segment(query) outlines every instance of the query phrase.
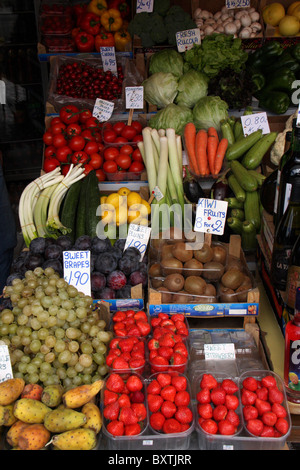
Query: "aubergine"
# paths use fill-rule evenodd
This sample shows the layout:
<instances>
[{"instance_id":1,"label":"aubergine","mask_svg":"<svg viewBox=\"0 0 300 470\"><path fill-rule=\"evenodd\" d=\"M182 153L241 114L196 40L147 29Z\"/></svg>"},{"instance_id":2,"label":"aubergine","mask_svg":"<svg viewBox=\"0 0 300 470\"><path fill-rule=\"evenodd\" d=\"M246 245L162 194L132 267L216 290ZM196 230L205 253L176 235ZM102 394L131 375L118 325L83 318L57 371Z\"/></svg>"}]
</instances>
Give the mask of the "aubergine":
<instances>
[{"instance_id":1,"label":"aubergine","mask_svg":"<svg viewBox=\"0 0 300 470\"><path fill-rule=\"evenodd\" d=\"M188 201L192 203L197 203L199 199L200 198L204 198L205 196L203 189L195 179L191 177L189 177L184 180L183 185L185 195Z\"/></svg>"},{"instance_id":2,"label":"aubergine","mask_svg":"<svg viewBox=\"0 0 300 470\"><path fill-rule=\"evenodd\" d=\"M228 183L227 178L223 176L215 181L212 186L211 189L211 199L220 200L225 200L225 198L229 197L231 192L231 190Z\"/></svg>"}]
</instances>

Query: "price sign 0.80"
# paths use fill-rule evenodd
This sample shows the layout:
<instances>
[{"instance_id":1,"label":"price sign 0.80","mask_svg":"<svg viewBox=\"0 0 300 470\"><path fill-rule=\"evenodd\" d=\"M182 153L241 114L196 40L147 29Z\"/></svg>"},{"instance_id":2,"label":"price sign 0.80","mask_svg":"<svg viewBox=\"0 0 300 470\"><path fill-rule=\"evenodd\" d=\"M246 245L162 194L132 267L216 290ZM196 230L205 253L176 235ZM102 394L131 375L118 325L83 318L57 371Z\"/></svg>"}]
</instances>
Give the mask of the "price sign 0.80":
<instances>
[{"instance_id":1,"label":"price sign 0.80","mask_svg":"<svg viewBox=\"0 0 300 470\"><path fill-rule=\"evenodd\" d=\"M262 112L258 113L241 116L241 120L243 128L243 131L245 136L250 134L260 129L261 129L263 134L267 134L271 132L270 131L267 115L266 112Z\"/></svg>"}]
</instances>

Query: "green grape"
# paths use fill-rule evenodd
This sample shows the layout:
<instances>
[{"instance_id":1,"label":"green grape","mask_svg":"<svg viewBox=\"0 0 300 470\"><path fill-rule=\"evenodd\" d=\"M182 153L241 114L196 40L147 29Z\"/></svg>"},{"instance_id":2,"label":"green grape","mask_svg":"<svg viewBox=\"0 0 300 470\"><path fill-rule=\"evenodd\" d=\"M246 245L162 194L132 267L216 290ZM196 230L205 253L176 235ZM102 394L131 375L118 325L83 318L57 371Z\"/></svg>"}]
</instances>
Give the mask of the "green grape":
<instances>
[{"instance_id":1,"label":"green grape","mask_svg":"<svg viewBox=\"0 0 300 470\"><path fill-rule=\"evenodd\" d=\"M48 329L43 327L44 328L41 328L38 332L38 337L39 339L44 341L49 335L49 331Z\"/></svg>"},{"instance_id":2,"label":"green grape","mask_svg":"<svg viewBox=\"0 0 300 470\"><path fill-rule=\"evenodd\" d=\"M88 334L91 326L90 325L88 322L83 322L80 328L83 333Z\"/></svg>"},{"instance_id":3,"label":"green grape","mask_svg":"<svg viewBox=\"0 0 300 470\"><path fill-rule=\"evenodd\" d=\"M40 366L42 363L44 358L39 357L38 354L32 359L31 363L36 365L39 369L40 367Z\"/></svg>"},{"instance_id":4,"label":"green grape","mask_svg":"<svg viewBox=\"0 0 300 470\"><path fill-rule=\"evenodd\" d=\"M98 367L98 371L101 377L102 375L102 377L105 376L109 371L109 369L107 365L105 364L102 365Z\"/></svg>"},{"instance_id":5,"label":"green grape","mask_svg":"<svg viewBox=\"0 0 300 470\"><path fill-rule=\"evenodd\" d=\"M75 366L78 362L78 354L76 353L71 353L71 357L69 361L68 362L68 366Z\"/></svg>"},{"instance_id":6,"label":"green grape","mask_svg":"<svg viewBox=\"0 0 300 470\"><path fill-rule=\"evenodd\" d=\"M12 323L14 324L11 324L8 326L9 334L12 335L16 334L18 327L16 323Z\"/></svg>"},{"instance_id":7,"label":"green grape","mask_svg":"<svg viewBox=\"0 0 300 470\"><path fill-rule=\"evenodd\" d=\"M31 338L28 336L22 336L21 341L21 342L24 347L29 346L31 342Z\"/></svg>"},{"instance_id":8,"label":"green grape","mask_svg":"<svg viewBox=\"0 0 300 470\"><path fill-rule=\"evenodd\" d=\"M18 336L12 336L11 341L11 345L16 348L21 346L22 344L22 338Z\"/></svg>"},{"instance_id":9,"label":"green grape","mask_svg":"<svg viewBox=\"0 0 300 470\"><path fill-rule=\"evenodd\" d=\"M91 342L86 340L87 341L82 342L80 346L82 353L87 354L91 354L93 351L93 347Z\"/></svg>"},{"instance_id":10,"label":"green grape","mask_svg":"<svg viewBox=\"0 0 300 470\"><path fill-rule=\"evenodd\" d=\"M1 325L0 328L0 334L1 336L5 336L9 334L9 325L7 324L3 324L5 325Z\"/></svg>"},{"instance_id":11,"label":"green grape","mask_svg":"<svg viewBox=\"0 0 300 470\"><path fill-rule=\"evenodd\" d=\"M99 340L104 342L105 343L109 342L112 338L112 336L111 332L106 331L102 330L98 332L97 337Z\"/></svg>"},{"instance_id":12,"label":"green grape","mask_svg":"<svg viewBox=\"0 0 300 470\"><path fill-rule=\"evenodd\" d=\"M72 379L68 377L66 377L63 381L63 387L67 390L71 388L73 388L73 386Z\"/></svg>"},{"instance_id":13,"label":"green grape","mask_svg":"<svg viewBox=\"0 0 300 470\"><path fill-rule=\"evenodd\" d=\"M68 322L72 322L76 320L76 312L73 310L69 310L68 314L67 319Z\"/></svg>"},{"instance_id":14,"label":"green grape","mask_svg":"<svg viewBox=\"0 0 300 470\"><path fill-rule=\"evenodd\" d=\"M23 313L22 313L18 315L17 320L18 325L26 325L28 321L28 317Z\"/></svg>"},{"instance_id":15,"label":"green grape","mask_svg":"<svg viewBox=\"0 0 300 470\"><path fill-rule=\"evenodd\" d=\"M10 296L11 301L13 304L18 303L19 299L20 301L21 296L20 294L13 292Z\"/></svg>"},{"instance_id":16,"label":"green grape","mask_svg":"<svg viewBox=\"0 0 300 470\"><path fill-rule=\"evenodd\" d=\"M100 342L98 346L96 348L97 353L100 353L105 354L107 351L107 346L102 342Z\"/></svg>"},{"instance_id":17,"label":"green grape","mask_svg":"<svg viewBox=\"0 0 300 470\"><path fill-rule=\"evenodd\" d=\"M61 339L57 339L56 343L55 344L54 349L57 353L61 353L62 352L66 349L66 345L65 341Z\"/></svg>"},{"instance_id":18,"label":"green grape","mask_svg":"<svg viewBox=\"0 0 300 470\"><path fill-rule=\"evenodd\" d=\"M42 268L43 267L36 267L33 271L34 275L38 277L42 276L44 272Z\"/></svg>"},{"instance_id":19,"label":"green grape","mask_svg":"<svg viewBox=\"0 0 300 470\"><path fill-rule=\"evenodd\" d=\"M34 384L38 383L39 381L39 374L37 373L30 373L29 376L29 383Z\"/></svg>"},{"instance_id":20,"label":"green grape","mask_svg":"<svg viewBox=\"0 0 300 470\"><path fill-rule=\"evenodd\" d=\"M49 363L52 363L55 359L55 354L52 352L51 352L45 355L45 361Z\"/></svg>"},{"instance_id":21,"label":"green grape","mask_svg":"<svg viewBox=\"0 0 300 470\"><path fill-rule=\"evenodd\" d=\"M27 364L20 362L19 361L18 366L17 368L20 373L25 374L27 371Z\"/></svg>"},{"instance_id":22,"label":"green grape","mask_svg":"<svg viewBox=\"0 0 300 470\"><path fill-rule=\"evenodd\" d=\"M56 288L54 283L54 286L52 282L49 282L48 286L45 288L45 292L46 296L50 296L52 295L56 293ZM50 297L51 301L50 305L52 304L52 300L51 297Z\"/></svg>"},{"instance_id":23,"label":"green grape","mask_svg":"<svg viewBox=\"0 0 300 470\"><path fill-rule=\"evenodd\" d=\"M29 364L31 360L30 356L29 356L25 354L24 354L21 359L21 362L24 363Z\"/></svg>"},{"instance_id":24,"label":"green grape","mask_svg":"<svg viewBox=\"0 0 300 470\"><path fill-rule=\"evenodd\" d=\"M96 364L99 365L103 365L105 362L105 358L103 354L99 353L94 353L93 355L93 359Z\"/></svg>"},{"instance_id":25,"label":"green grape","mask_svg":"<svg viewBox=\"0 0 300 470\"><path fill-rule=\"evenodd\" d=\"M84 353L79 356L79 362L84 368L88 367L92 364L93 360L91 355Z\"/></svg>"},{"instance_id":26,"label":"green grape","mask_svg":"<svg viewBox=\"0 0 300 470\"><path fill-rule=\"evenodd\" d=\"M83 372L84 368L79 362L77 362L74 367L77 373L79 373Z\"/></svg>"},{"instance_id":27,"label":"green grape","mask_svg":"<svg viewBox=\"0 0 300 470\"><path fill-rule=\"evenodd\" d=\"M79 350L79 344L78 342L73 340L68 343L68 348L70 352L75 353Z\"/></svg>"},{"instance_id":28,"label":"green grape","mask_svg":"<svg viewBox=\"0 0 300 470\"><path fill-rule=\"evenodd\" d=\"M9 324L13 323L14 319L14 316L11 310L7 309L4 309L2 312L1 317L1 321L5 324L9 325Z\"/></svg>"},{"instance_id":29,"label":"green grape","mask_svg":"<svg viewBox=\"0 0 300 470\"><path fill-rule=\"evenodd\" d=\"M57 322L57 318L54 316L50 316L48 319L47 323L47 327L51 327L49 328L56 326Z\"/></svg>"},{"instance_id":30,"label":"green grape","mask_svg":"<svg viewBox=\"0 0 300 470\"><path fill-rule=\"evenodd\" d=\"M82 320L86 318L87 316L87 309L83 306L81 307L77 307L75 311L76 312L76 316L80 319Z\"/></svg>"},{"instance_id":31,"label":"green grape","mask_svg":"<svg viewBox=\"0 0 300 470\"><path fill-rule=\"evenodd\" d=\"M54 316L56 316L59 310L59 306L57 305L51 305L48 310L49 315Z\"/></svg>"},{"instance_id":32,"label":"green grape","mask_svg":"<svg viewBox=\"0 0 300 470\"><path fill-rule=\"evenodd\" d=\"M61 304L61 299L58 294L52 297L52 301L54 306L60 306Z\"/></svg>"},{"instance_id":33,"label":"green grape","mask_svg":"<svg viewBox=\"0 0 300 470\"><path fill-rule=\"evenodd\" d=\"M100 330L98 326L97 325L93 325L90 329L89 334L91 337L96 337L98 333Z\"/></svg>"},{"instance_id":34,"label":"green grape","mask_svg":"<svg viewBox=\"0 0 300 470\"><path fill-rule=\"evenodd\" d=\"M90 384L92 380L92 376L89 374L85 374L82 376L82 380L83 384Z\"/></svg>"},{"instance_id":35,"label":"green grape","mask_svg":"<svg viewBox=\"0 0 300 470\"><path fill-rule=\"evenodd\" d=\"M43 311L43 307L41 305L33 304L32 307L32 315L37 316L38 314L39 313Z\"/></svg>"},{"instance_id":36,"label":"green grape","mask_svg":"<svg viewBox=\"0 0 300 470\"><path fill-rule=\"evenodd\" d=\"M75 298L77 296L78 290L73 286L71 285L67 287L67 291L70 298Z\"/></svg>"},{"instance_id":37,"label":"green grape","mask_svg":"<svg viewBox=\"0 0 300 470\"><path fill-rule=\"evenodd\" d=\"M64 367L59 367L56 369L56 373L60 380L64 380L67 376L66 371Z\"/></svg>"},{"instance_id":38,"label":"green grape","mask_svg":"<svg viewBox=\"0 0 300 470\"><path fill-rule=\"evenodd\" d=\"M62 305L62 307L66 309L66 310L70 310L74 308L74 301L72 301L72 300L68 298L67 300L63 300Z\"/></svg>"},{"instance_id":39,"label":"green grape","mask_svg":"<svg viewBox=\"0 0 300 470\"><path fill-rule=\"evenodd\" d=\"M57 340L55 336L53 335L49 335L45 340L45 345L49 347L50 348L54 347L55 344Z\"/></svg>"},{"instance_id":40,"label":"green grape","mask_svg":"<svg viewBox=\"0 0 300 470\"><path fill-rule=\"evenodd\" d=\"M48 362L42 362L40 366L40 371L47 374L48 375L49 375L53 372L53 368L51 364Z\"/></svg>"},{"instance_id":41,"label":"green grape","mask_svg":"<svg viewBox=\"0 0 300 470\"><path fill-rule=\"evenodd\" d=\"M41 344L40 340L36 339L36 340L31 341L30 346L30 350L31 348L32 353L37 353L39 350L40 352Z\"/></svg>"},{"instance_id":42,"label":"green grape","mask_svg":"<svg viewBox=\"0 0 300 470\"><path fill-rule=\"evenodd\" d=\"M44 372L40 372L39 374L39 378L40 382L45 383L46 379L47 381L48 375L48 374Z\"/></svg>"},{"instance_id":43,"label":"green grape","mask_svg":"<svg viewBox=\"0 0 300 470\"><path fill-rule=\"evenodd\" d=\"M79 318L76 318L74 321L70 322L69 323L70 327L78 329L80 329L81 321Z\"/></svg>"},{"instance_id":44,"label":"green grape","mask_svg":"<svg viewBox=\"0 0 300 470\"><path fill-rule=\"evenodd\" d=\"M27 284L28 287L32 289L36 289L37 285L38 285L37 282L36 278L34 277L30 279L28 279Z\"/></svg>"},{"instance_id":45,"label":"green grape","mask_svg":"<svg viewBox=\"0 0 300 470\"><path fill-rule=\"evenodd\" d=\"M15 282L12 283L13 287L13 292L16 293L21 293L23 290L25 286L24 285L22 281L23 280L18 279L19 282ZM16 280L15 278L14 282L15 280Z\"/></svg>"},{"instance_id":46,"label":"green grape","mask_svg":"<svg viewBox=\"0 0 300 470\"><path fill-rule=\"evenodd\" d=\"M65 351L60 352L58 356L58 360L61 364L65 364L68 363L72 356L72 354L69 350L65 350Z\"/></svg>"},{"instance_id":47,"label":"green grape","mask_svg":"<svg viewBox=\"0 0 300 470\"><path fill-rule=\"evenodd\" d=\"M48 314L47 310L42 310L44 311L39 312L37 316L38 321L42 323L48 322L47 321L49 317L49 312Z\"/></svg>"},{"instance_id":48,"label":"green grape","mask_svg":"<svg viewBox=\"0 0 300 470\"><path fill-rule=\"evenodd\" d=\"M65 332L63 328L56 328L55 332L55 336L57 339L61 339L64 338L65 334Z\"/></svg>"},{"instance_id":49,"label":"green grape","mask_svg":"<svg viewBox=\"0 0 300 470\"><path fill-rule=\"evenodd\" d=\"M14 306L12 310L12 311L14 315L15 316L20 315L18 314L22 313L22 309L17 306Z\"/></svg>"},{"instance_id":50,"label":"green grape","mask_svg":"<svg viewBox=\"0 0 300 470\"><path fill-rule=\"evenodd\" d=\"M67 291L64 289L59 289L58 294L59 298L60 296L61 301L63 300L67 300L68 296Z\"/></svg>"},{"instance_id":51,"label":"green grape","mask_svg":"<svg viewBox=\"0 0 300 470\"><path fill-rule=\"evenodd\" d=\"M23 298L27 298L32 296L33 294L33 289L29 287L25 287L22 291L22 294Z\"/></svg>"},{"instance_id":52,"label":"green grape","mask_svg":"<svg viewBox=\"0 0 300 470\"><path fill-rule=\"evenodd\" d=\"M23 310L23 314L27 316L28 317L30 317L32 314L32 306L33 305L29 304L25 306L24 306Z\"/></svg>"},{"instance_id":53,"label":"green grape","mask_svg":"<svg viewBox=\"0 0 300 470\"><path fill-rule=\"evenodd\" d=\"M43 352L41 353L45 355L47 354L51 351L49 347L47 346L45 345L47 344L42 344L40 350L40 352Z\"/></svg>"},{"instance_id":54,"label":"green grape","mask_svg":"<svg viewBox=\"0 0 300 470\"><path fill-rule=\"evenodd\" d=\"M70 327L68 329L67 327L66 334L67 338L71 339L75 339L79 337L81 333L81 331L77 329Z\"/></svg>"},{"instance_id":55,"label":"green grape","mask_svg":"<svg viewBox=\"0 0 300 470\"><path fill-rule=\"evenodd\" d=\"M77 376L73 377L73 383L75 387L80 386L82 383L82 378L80 376L76 375Z\"/></svg>"},{"instance_id":56,"label":"green grape","mask_svg":"<svg viewBox=\"0 0 300 470\"><path fill-rule=\"evenodd\" d=\"M68 311L64 308L60 308L57 313L57 315L58 319L62 320L66 320L68 316Z\"/></svg>"},{"instance_id":57,"label":"green grape","mask_svg":"<svg viewBox=\"0 0 300 470\"><path fill-rule=\"evenodd\" d=\"M28 364L27 367L27 372L28 374L32 374L37 373L38 369L38 367L34 364L32 362Z\"/></svg>"}]
</instances>

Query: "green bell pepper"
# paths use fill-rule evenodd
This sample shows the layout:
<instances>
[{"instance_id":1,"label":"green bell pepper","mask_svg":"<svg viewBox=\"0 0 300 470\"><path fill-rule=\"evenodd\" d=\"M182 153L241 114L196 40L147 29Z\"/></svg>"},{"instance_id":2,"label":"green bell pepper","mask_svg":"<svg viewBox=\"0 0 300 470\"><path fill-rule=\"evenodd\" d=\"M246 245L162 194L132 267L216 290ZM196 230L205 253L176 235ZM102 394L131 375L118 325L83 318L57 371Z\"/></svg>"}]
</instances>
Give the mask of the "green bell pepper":
<instances>
[{"instance_id":1,"label":"green bell pepper","mask_svg":"<svg viewBox=\"0 0 300 470\"><path fill-rule=\"evenodd\" d=\"M291 54L291 53L286 50L278 59L274 60L274 62L267 67L265 68L266 74L269 76L273 76L275 72L276 73L281 73L281 69L284 68L288 68L293 72L297 72L300 68L300 64Z\"/></svg>"},{"instance_id":2,"label":"green bell pepper","mask_svg":"<svg viewBox=\"0 0 300 470\"><path fill-rule=\"evenodd\" d=\"M292 87L293 83L296 79L295 73L291 70L288 68L281 68L280 73L276 73L273 77L268 80L264 89L265 90L273 91L277 90L279 91L283 91L290 95L292 91Z\"/></svg>"},{"instance_id":3,"label":"green bell pepper","mask_svg":"<svg viewBox=\"0 0 300 470\"><path fill-rule=\"evenodd\" d=\"M259 72L255 72L251 75L251 79L253 83L254 87L254 92L256 92L262 89L265 85L265 78L263 74Z\"/></svg>"},{"instance_id":4,"label":"green bell pepper","mask_svg":"<svg viewBox=\"0 0 300 470\"><path fill-rule=\"evenodd\" d=\"M271 91L263 89L257 93L256 97L259 101L259 107L267 110L275 114L284 114L290 106L290 98L288 94L282 91L272 90Z\"/></svg>"},{"instance_id":5,"label":"green bell pepper","mask_svg":"<svg viewBox=\"0 0 300 470\"><path fill-rule=\"evenodd\" d=\"M295 45L290 48L289 50L293 58L297 60L299 63L300 61L300 43L299 43Z\"/></svg>"},{"instance_id":6,"label":"green bell pepper","mask_svg":"<svg viewBox=\"0 0 300 470\"><path fill-rule=\"evenodd\" d=\"M265 70L268 65L273 63L275 58L276 60L283 54L284 50L282 46L279 42L275 41L269 41L256 50L252 53L248 55L248 59L246 63L247 68L254 71L259 70Z\"/></svg>"}]
</instances>

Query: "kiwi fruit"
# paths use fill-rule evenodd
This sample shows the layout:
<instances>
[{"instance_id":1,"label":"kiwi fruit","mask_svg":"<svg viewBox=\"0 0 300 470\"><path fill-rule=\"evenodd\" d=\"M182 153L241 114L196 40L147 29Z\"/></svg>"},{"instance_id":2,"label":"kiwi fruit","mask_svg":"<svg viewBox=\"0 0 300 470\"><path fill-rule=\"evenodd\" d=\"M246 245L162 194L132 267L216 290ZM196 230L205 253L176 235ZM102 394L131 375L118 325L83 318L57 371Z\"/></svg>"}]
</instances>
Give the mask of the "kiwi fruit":
<instances>
[{"instance_id":1,"label":"kiwi fruit","mask_svg":"<svg viewBox=\"0 0 300 470\"><path fill-rule=\"evenodd\" d=\"M252 287L252 283L251 279L248 275L244 275L244 279L240 287L242 287L247 290L251 289Z\"/></svg>"},{"instance_id":2,"label":"kiwi fruit","mask_svg":"<svg viewBox=\"0 0 300 470\"><path fill-rule=\"evenodd\" d=\"M161 259L163 259L173 257L172 253L173 245L171 244L164 244L161 249Z\"/></svg>"},{"instance_id":3,"label":"kiwi fruit","mask_svg":"<svg viewBox=\"0 0 300 470\"><path fill-rule=\"evenodd\" d=\"M162 286L163 284L163 280L160 278L151 278L151 288L152 286L155 290L156 289Z\"/></svg>"},{"instance_id":4,"label":"kiwi fruit","mask_svg":"<svg viewBox=\"0 0 300 470\"><path fill-rule=\"evenodd\" d=\"M190 303L189 299L190 295L184 290L181 290L175 294L172 295L172 302L178 304L185 304Z\"/></svg>"},{"instance_id":5,"label":"kiwi fruit","mask_svg":"<svg viewBox=\"0 0 300 470\"><path fill-rule=\"evenodd\" d=\"M149 277L160 277L162 273L161 272L161 268L159 263L155 263L151 265L149 269Z\"/></svg>"},{"instance_id":6,"label":"kiwi fruit","mask_svg":"<svg viewBox=\"0 0 300 470\"><path fill-rule=\"evenodd\" d=\"M202 277L198 276L188 276L185 280L184 286L184 290L185 290L190 294L196 295L200 295L204 293L205 288L206 284L205 280Z\"/></svg>"},{"instance_id":7,"label":"kiwi fruit","mask_svg":"<svg viewBox=\"0 0 300 470\"><path fill-rule=\"evenodd\" d=\"M233 268L225 272L221 278L221 282L223 286L234 290L238 288L242 283L244 281L244 277L245 277L244 273L239 270L235 268Z\"/></svg>"},{"instance_id":8,"label":"kiwi fruit","mask_svg":"<svg viewBox=\"0 0 300 470\"><path fill-rule=\"evenodd\" d=\"M172 254L173 256L183 262L183 263L192 259L193 257L193 250L189 244L182 242L178 242L173 245Z\"/></svg>"},{"instance_id":9,"label":"kiwi fruit","mask_svg":"<svg viewBox=\"0 0 300 470\"><path fill-rule=\"evenodd\" d=\"M244 286L241 286L237 289L236 290L237 298L238 302L247 302L248 292L249 289L248 288Z\"/></svg>"},{"instance_id":10,"label":"kiwi fruit","mask_svg":"<svg viewBox=\"0 0 300 470\"><path fill-rule=\"evenodd\" d=\"M223 264L219 262L215 261L211 261L206 263L203 265L203 270L202 274L204 278L208 280L212 280L216 281L220 279L224 273L225 268Z\"/></svg>"},{"instance_id":11,"label":"kiwi fruit","mask_svg":"<svg viewBox=\"0 0 300 470\"><path fill-rule=\"evenodd\" d=\"M179 260L173 257L169 257L171 258L166 258L161 261L161 265L162 273L165 276L171 274L177 273L181 274L182 273L183 263Z\"/></svg>"},{"instance_id":12,"label":"kiwi fruit","mask_svg":"<svg viewBox=\"0 0 300 470\"><path fill-rule=\"evenodd\" d=\"M212 261L215 261L220 263L224 265L226 264L227 252L226 248L220 245L214 245L213 247L212 245L213 255Z\"/></svg>"},{"instance_id":13,"label":"kiwi fruit","mask_svg":"<svg viewBox=\"0 0 300 470\"><path fill-rule=\"evenodd\" d=\"M206 296L212 297L216 297L217 293L216 291L216 287L212 284L211 283L207 283L205 287L204 294Z\"/></svg>"},{"instance_id":14,"label":"kiwi fruit","mask_svg":"<svg viewBox=\"0 0 300 470\"><path fill-rule=\"evenodd\" d=\"M168 289L162 286L157 289L157 291L161 293L161 302L164 303L171 303L172 295L168 290Z\"/></svg>"},{"instance_id":15,"label":"kiwi fruit","mask_svg":"<svg viewBox=\"0 0 300 470\"><path fill-rule=\"evenodd\" d=\"M174 274L169 274L165 279L163 283L163 286L167 288L170 292L177 292L183 289L184 284L185 280L183 276L182 275L177 273L172 273Z\"/></svg>"},{"instance_id":16,"label":"kiwi fruit","mask_svg":"<svg viewBox=\"0 0 300 470\"><path fill-rule=\"evenodd\" d=\"M243 267L242 263L240 259L232 255L229 255L228 260L227 258L226 269L224 270L235 269L242 270L243 268Z\"/></svg>"},{"instance_id":17,"label":"kiwi fruit","mask_svg":"<svg viewBox=\"0 0 300 470\"><path fill-rule=\"evenodd\" d=\"M221 302L228 303L232 303L233 301L233 296L235 293L233 289L222 286L220 286L220 298Z\"/></svg>"},{"instance_id":18,"label":"kiwi fruit","mask_svg":"<svg viewBox=\"0 0 300 470\"><path fill-rule=\"evenodd\" d=\"M206 263L212 260L213 258L213 251L211 246L206 243L204 243L201 249L194 250L194 257L199 261L203 263Z\"/></svg>"},{"instance_id":19,"label":"kiwi fruit","mask_svg":"<svg viewBox=\"0 0 300 470\"><path fill-rule=\"evenodd\" d=\"M191 259L185 262L183 266L183 275L189 276L192 275L199 275L202 271L203 267L203 263L194 258L191 258Z\"/></svg>"}]
</instances>

